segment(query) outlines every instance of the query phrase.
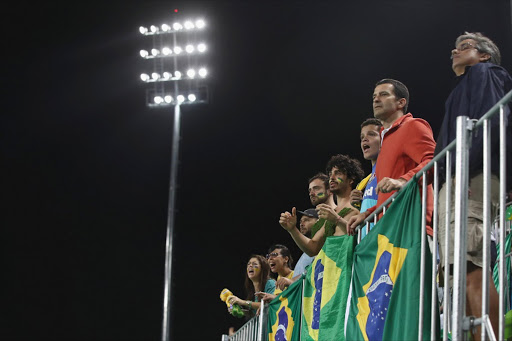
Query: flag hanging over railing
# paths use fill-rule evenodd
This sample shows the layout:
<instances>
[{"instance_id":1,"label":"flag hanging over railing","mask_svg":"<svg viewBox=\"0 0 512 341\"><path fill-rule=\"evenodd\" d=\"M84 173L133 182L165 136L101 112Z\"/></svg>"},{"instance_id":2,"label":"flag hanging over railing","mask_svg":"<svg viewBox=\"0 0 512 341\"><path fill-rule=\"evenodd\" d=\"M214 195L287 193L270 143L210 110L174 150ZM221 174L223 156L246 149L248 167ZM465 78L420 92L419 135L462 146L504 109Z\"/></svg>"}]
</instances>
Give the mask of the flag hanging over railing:
<instances>
[{"instance_id":1,"label":"flag hanging over railing","mask_svg":"<svg viewBox=\"0 0 512 341\"><path fill-rule=\"evenodd\" d=\"M328 237L322 249L308 269L304 285L304 305L302 335L302 341L335 340L344 340L344 330L345 314L352 267L352 260L355 237L346 235Z\"/></svg>"},{"instance_id":2,"label":"flag hanging over railing","mask_svg":"<svg viewBox=\"0 0 512 341\"><path fill-rule=\"evenodd\" d=\"M268 317L268 341L286 341L299 340L302 297L303 280L301 278L290 285L286 290L282 292L269 304Z\"/></svg>"},{"instance_id":3,"label":"flag hanging over railing","mask_svg":"<svg viewBox=\"0 0 512 341\"><path fill-rule=\"evenodd\" d=\"M354 255L352 287L346 329L347 340L417 340L419 323L421 238L421 217L422 212L418 184L412 181L408 186L402 189L383 217L355 249ZM425 294L424 299L423 339L430 339L430 294ZM431 273L431 256L427 246L427 253L425 270L427 274ZM431 293L431 282L429 278L425 283L425 293ZM439 315L438 315L436 325L438 325Z\"/></svg>"}]
</instances>

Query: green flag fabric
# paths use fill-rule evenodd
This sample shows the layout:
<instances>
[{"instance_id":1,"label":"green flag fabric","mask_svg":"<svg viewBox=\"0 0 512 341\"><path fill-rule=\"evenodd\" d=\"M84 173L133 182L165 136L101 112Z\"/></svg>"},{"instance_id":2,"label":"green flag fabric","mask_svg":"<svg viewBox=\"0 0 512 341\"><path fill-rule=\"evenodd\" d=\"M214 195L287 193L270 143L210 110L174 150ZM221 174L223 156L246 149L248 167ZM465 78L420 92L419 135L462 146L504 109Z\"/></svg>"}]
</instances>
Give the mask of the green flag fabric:
<instances>
[{"instance_id":1,"label":"green flag fabric","mask_svg":"<svg viewBox=\"0 0 512 341\"><path fill-rule=\"evenodd\" d=\"M303 306L303 320L301 333L303 341L318 340L332 341L337 340L345 340L344 331L345 313L352 269L352 259L355 240L353 236L332 236L327 238L322 249L309 267L305 276Z\"/></svg>"},{"instance_id":2,"label":"green flag fabric","mask_svg":"<svg viewBox=\"0 0 512 341\"><path fill-rule=\"evenodd\" d=\"M303 281L301 277L282 292L269 304L268 317L268 340L270 341L299 340L302 296Z\"/></svg>"},{"instance_id":3,"label":"green flag fabric","mask_svg":"<svg viewBox=\"0 0 512 341\"><path fill-rule=\"evenodd\" d=\"M511 258L507 256L505 263L506 264L505 269L505 282L509 283L508 288L509 291L508 294L505 292L505 299L507 303L508 301L508 306L505 306L506 309L512 309L512 283L511 268L512 270L511 262ZM500 262L498 261L495 266L493 270L493 281L498 292L499 290L499 268ZM512 238L512 233L510 233L506 236L505 243L505 256L511 252ZM497 249L497 259L500 260L500 252L501 248L499 242L496 247Z\"/></svg>"},{"instance_id":4,"label":"green flag fabric","mask_svg":"<svg viewBox=\"0 0 512 341\"><path fill-rule=\"evenodd\" d=\"M421 215L420 191L417 182L411 182L398 195L385 214L355 249L354 253L353 274L347 314L346 334L347 340L418 340L420 293ZM430 318L431 268L431 254L427 243L426 250L426 266L423 324L423 339L430 340ZM435 307L437 314L436 326L440 325L438 307Z\"/></svg>"}]
</instances>

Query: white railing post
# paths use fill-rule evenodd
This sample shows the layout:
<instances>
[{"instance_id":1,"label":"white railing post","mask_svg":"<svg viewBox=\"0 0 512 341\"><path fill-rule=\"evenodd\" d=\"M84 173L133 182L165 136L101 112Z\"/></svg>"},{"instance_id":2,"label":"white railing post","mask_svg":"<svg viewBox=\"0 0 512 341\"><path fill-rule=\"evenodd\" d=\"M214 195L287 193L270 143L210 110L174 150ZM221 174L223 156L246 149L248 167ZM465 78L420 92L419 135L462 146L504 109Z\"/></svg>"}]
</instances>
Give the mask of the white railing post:
<instances>
[{"instance_id":1,"label":"white railing post","mask_svg":"<svg viewBox=\"0 0 512 341\"><path fill-rule=\"evenodd\" d=\"M464 340L463 322L465 312L466 290L466 249L467 209L469 149L470 136L472 123L465 115L457 117L456 133L457 145L456 143L455 202L454 252L453 289L452 340Z\"/></svg>"}]
</instances>

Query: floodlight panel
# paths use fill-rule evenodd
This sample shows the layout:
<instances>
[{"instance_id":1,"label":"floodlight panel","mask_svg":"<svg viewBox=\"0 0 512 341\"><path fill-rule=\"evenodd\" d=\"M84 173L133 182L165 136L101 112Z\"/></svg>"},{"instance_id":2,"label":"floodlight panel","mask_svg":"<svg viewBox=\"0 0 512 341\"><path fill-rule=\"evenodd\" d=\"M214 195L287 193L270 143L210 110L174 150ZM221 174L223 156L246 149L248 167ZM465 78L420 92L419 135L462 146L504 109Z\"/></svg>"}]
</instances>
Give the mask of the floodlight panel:
<instances>
[{"instance_id":1,"label":"floodlight panel","mask_svg":"<svg viewBox=\"0 0 512 341\"><path fill-rule=\"evenodd\" d=\"M205 24L204 20L200 19L196 21L195 24L196 28L201 29L205 27Z\"/></svg>"},{"instance_id":2,"label":"floodlight panel","mask_svg":"<svg viewBox=\"0 0 512 341\"><path fill-rule=\"evenodd\" d=\"M200 43L199 45L198 43L197 50L200 52L205 52L206 50L206 44L202 43Z\"/></svg>"},{"instance_id":3,"label":"floodlight panel","mask_svg":"<svg viewBox=\"0 0 512 341\"><path fill-rule=\"evenodd\" d=\"M193 69L189 69L188 71L187 69L187 76L190 78L194 78L196 73L197 72Z\"/></svg>"},{"instance_id":4,"label":"floodlight panel","mask_svg":"<svg viewBox=\"0 0 512 341\"><path fill-rule=\"evenodd\" d=\"M193 45L189 44L190 45L187 45L185 49L187 53L193 53L195 49Z\"/></svg>"}]
</instances>

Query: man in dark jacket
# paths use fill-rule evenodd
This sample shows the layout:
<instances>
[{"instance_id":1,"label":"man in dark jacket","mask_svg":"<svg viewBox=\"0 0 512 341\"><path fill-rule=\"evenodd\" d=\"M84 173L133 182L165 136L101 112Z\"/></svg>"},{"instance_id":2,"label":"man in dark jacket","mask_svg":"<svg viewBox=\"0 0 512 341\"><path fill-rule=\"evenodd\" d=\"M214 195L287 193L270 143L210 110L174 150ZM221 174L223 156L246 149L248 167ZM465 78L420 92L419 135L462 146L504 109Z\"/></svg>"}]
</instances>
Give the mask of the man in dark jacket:
<instances>
[{"instance_id":1,"label":"man in dark jacket","mask_svg":"<svg viewBox=\"0 0 512 341\"><path fill-rule=\"evenodd\" d=\"M456 136L456 120L458 116L467 116L471 119L479 119L494 105L512 89L512 79L506 70L499 65L501 57L498 47L488 38L479 33L465 33L457 38L452 54L452 68L456 76L456 84L445 104L445 114L437 141L436 154L443 150ZM481 127L472 140L469 156L469 179L467 240L467 265L466 314L481 318L482 275L490 276L489 315L495 334L498 330L498 305L499 299L489 269L483 270L483 174L483 133ZM493 207L497 207L499 200L499 115L495 115L491 122L491 198ZM444 178L446 165L441 160L439 172L442 186L439 197L439 241L441 258L443 259L446 226L444 217L447 212L445 204L446 183ZM511 157L507 155L508 167L507 178L508 186L512 185ZM507 148L509 152L512 147L512 134L508 133ZM452 189L451 216L453 220L455 200ZM451 174L455 176L455 156L452 156ZM506 105L504 113L510 122L510 108ZM450 264L453 264L453 246L448 256ZM480 340L479 328L473 336L475 340ZM453 244L453 221L450 227L451 239Z\"/></svg>"}]
</instances>

